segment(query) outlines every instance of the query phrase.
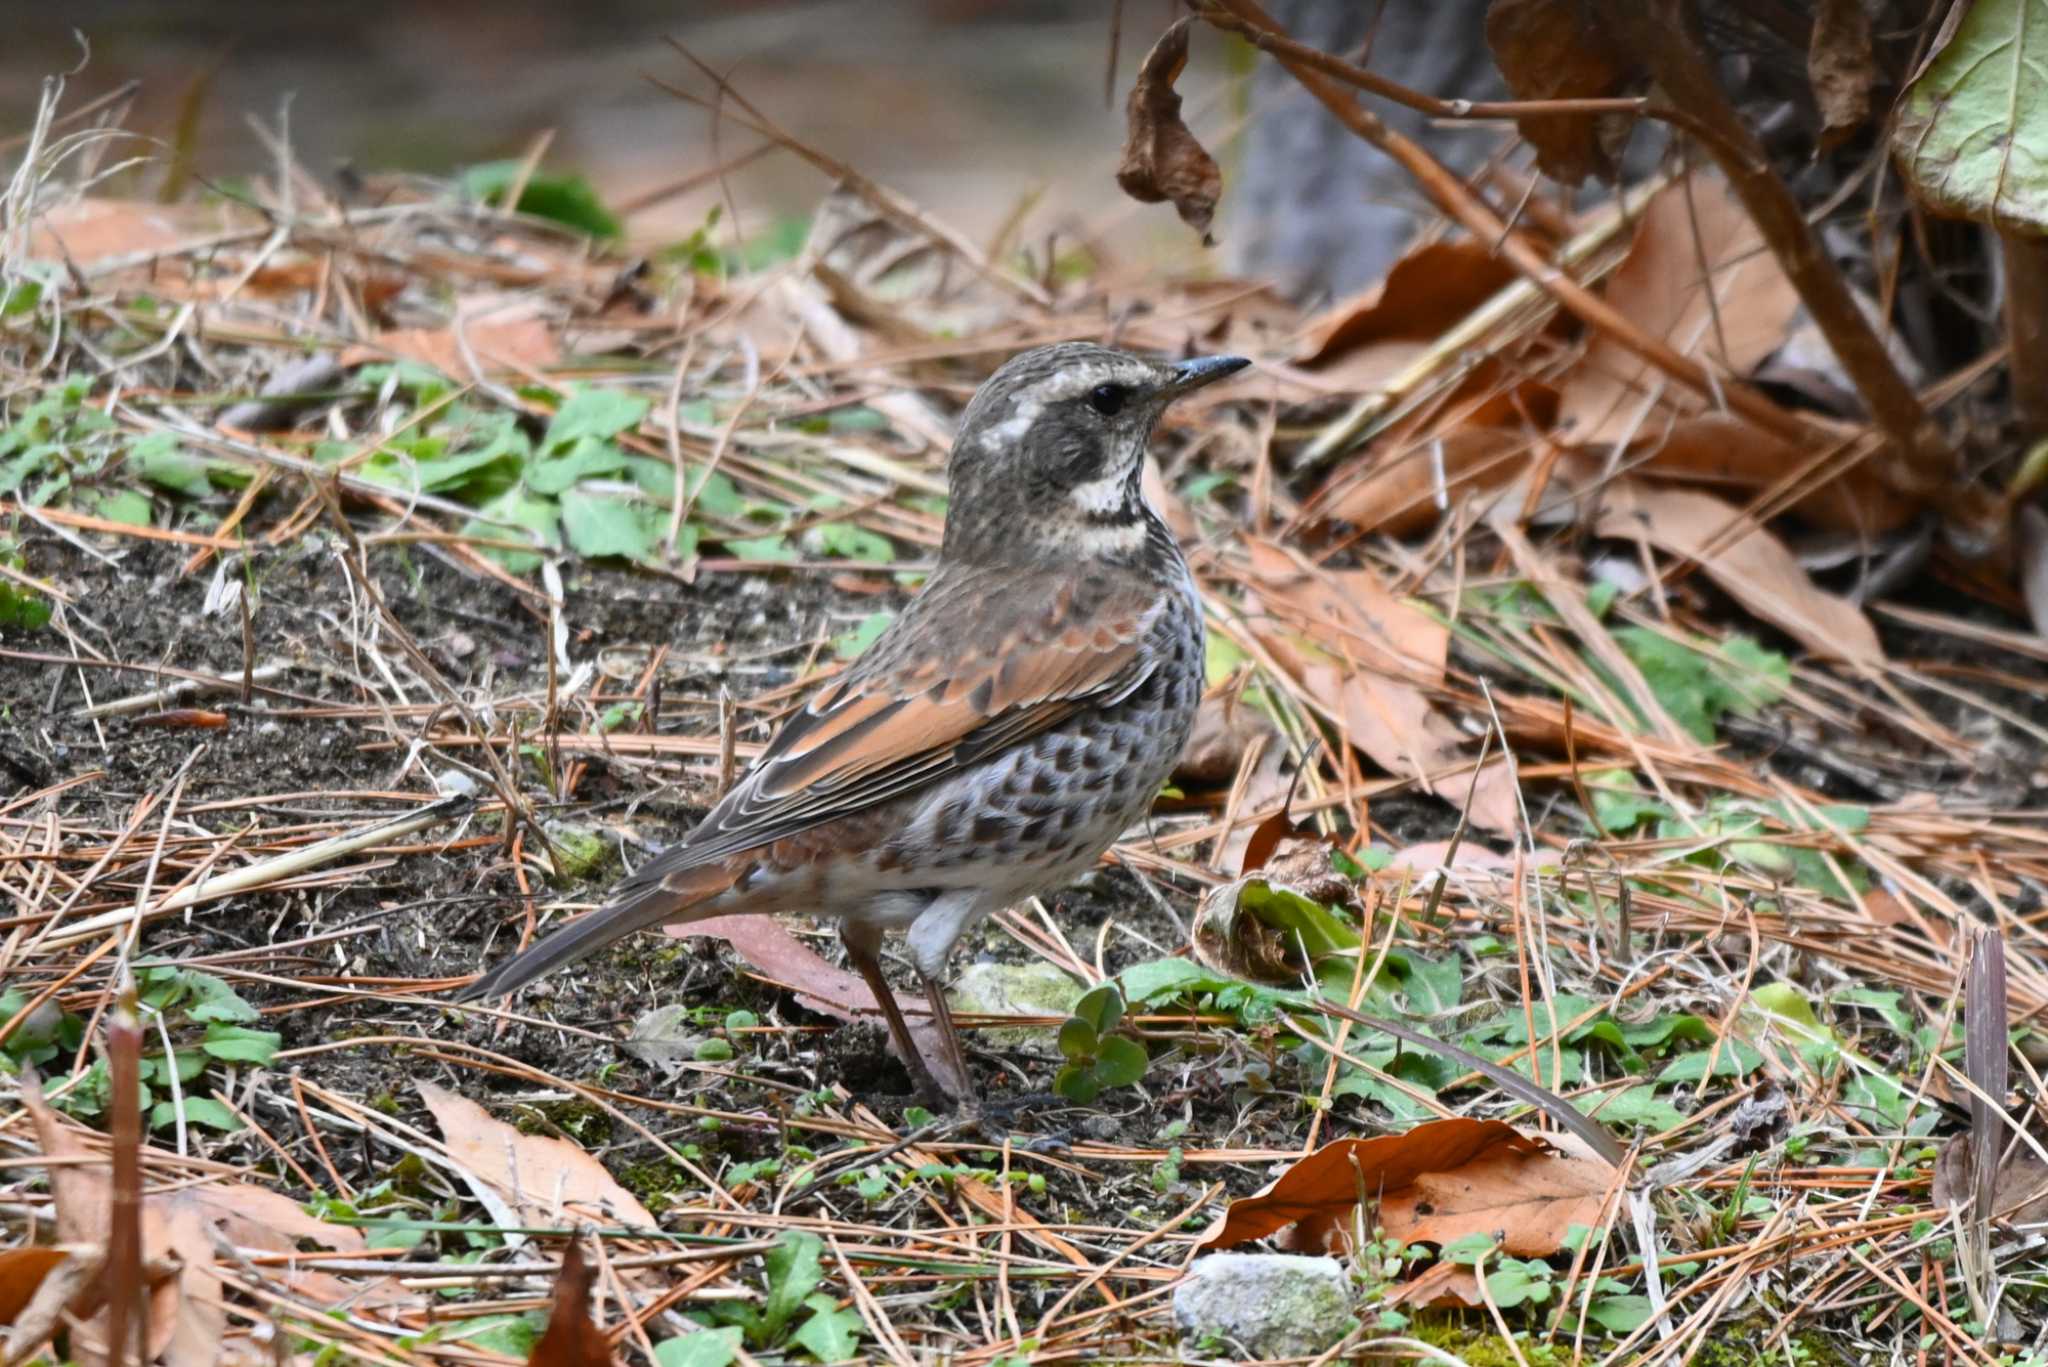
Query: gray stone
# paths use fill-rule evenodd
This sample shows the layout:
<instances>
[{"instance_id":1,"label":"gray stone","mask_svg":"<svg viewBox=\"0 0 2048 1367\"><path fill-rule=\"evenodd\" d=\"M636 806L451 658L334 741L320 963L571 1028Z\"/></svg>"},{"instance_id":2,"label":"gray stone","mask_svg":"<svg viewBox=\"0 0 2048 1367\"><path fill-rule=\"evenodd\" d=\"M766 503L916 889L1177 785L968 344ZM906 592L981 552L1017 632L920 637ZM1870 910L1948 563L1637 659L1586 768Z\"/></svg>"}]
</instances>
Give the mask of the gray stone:
<instances>
[{"instance_id":1,"label":"gray stone","mask_svg":"<svg viewBox=\"0 0 2048 1367\"><path fill-rule=\"evenodd\" d=\"M1274 1254L1217 1253L1199 1259L1174 1291L1173 1308L1186 1345L1191 1348L1213 1339L1212 1346L1228 1354L1244 1353L1254 1360L1314 1356L1342 1340L1356 1325L1349 1282L1341 1266L1332 1258Z\"/></svg>"},{"instance_id":2,"label":"gray stone","mask_svg":"<svg viewBox=\"0 0 2048 1367\"><path fill-rule=\"evenodd\" d=\"M1037 961L1021 964L978 962L968 965L947 994L955 1012L1001 1015L1069 1016L1086 989L1073 978L1047 962ZM1048 1056L1057 1056L1057 1027L1006 1027L975 1031L976 1038L992 1048L1021 1049Z\"/></svg>"}]
</instances>

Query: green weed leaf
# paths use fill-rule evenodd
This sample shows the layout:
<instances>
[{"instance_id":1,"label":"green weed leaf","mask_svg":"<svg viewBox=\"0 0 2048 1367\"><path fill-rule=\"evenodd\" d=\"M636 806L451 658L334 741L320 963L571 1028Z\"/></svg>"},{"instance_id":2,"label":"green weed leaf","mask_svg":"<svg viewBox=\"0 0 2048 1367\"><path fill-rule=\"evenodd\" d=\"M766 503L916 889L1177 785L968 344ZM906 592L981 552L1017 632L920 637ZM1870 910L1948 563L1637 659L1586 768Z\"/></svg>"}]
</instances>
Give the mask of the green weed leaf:
<instances>
[{"instance_id":1,"label":"green weed leaf","mask_svg":"<svg viewBox=\"0 0 2048 1367\"><path fill-rule=\"evenodd\" d=\"M621 390L578 385L569 391L550 423L541 445L543 453L552 454L585 438L608 440L638 425L652 408L651 400L644 396Z\"/></svg>"},{"instance_id":2,"label":"green weed leaf","mask_svg":"<svg viewBox=\"0 0 2048 1367\"><path fill-rule=\"evenodd\" d=\"M586 557L618 556L640 561L653 560L667 529L667 513L622 495L572 489L563 493L560 500L562 525L570 546Z\"/></svg>"},{"instance_id":3,"label":"green weed leaf","mask_svg":"<svg viewBox=\"0 0 2048 1367\"><path fill-rule=\"evenodd\" d=\"M1149 1059L1143 1046L1125 1036L1112 1036L1102 1040L1098 1048L1094 1074L1103 1087L1119 1087L1134 1084L1143 1076Z\"/></svg>"},{"instance_id":4,"label":"green weed leaf","mask_svg":"<svg viewBox=\"0 0 2048 1367\"><path fill-rule=\"evenodd\" d=\"M800 1230L787 1232L765 1259L768 1276L768 1291L762 1312L764 1329L770 1340L778 1336L824 1277L820 1255L823 1243L815 1234Z\"/></svg>"},{"instance_id":5,"label":"green weed leaf","mask_svg":"<svg viewBox=\"0 0 2048 1367\"><path fill-rule=\"evenodd\" d=\"M267 1065L273 1061L282 1043L281 1033L256 1030L236 1025L216 1023L209 1025L201 1047L211 1056L228 1061Z\"/></svg>"}]
</instances>

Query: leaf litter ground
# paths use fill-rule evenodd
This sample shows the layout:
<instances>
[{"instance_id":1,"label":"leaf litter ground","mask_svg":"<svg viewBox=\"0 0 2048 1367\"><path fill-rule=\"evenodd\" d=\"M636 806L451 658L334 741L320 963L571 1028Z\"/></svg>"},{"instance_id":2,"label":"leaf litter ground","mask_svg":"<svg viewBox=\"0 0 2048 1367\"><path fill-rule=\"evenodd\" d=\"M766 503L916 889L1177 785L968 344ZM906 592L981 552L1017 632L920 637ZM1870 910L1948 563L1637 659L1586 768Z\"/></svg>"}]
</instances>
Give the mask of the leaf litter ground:
<instances>
[{"instance_id":1,"label":"leaf litter ground","mask_svg":"<svg viewBox=\"0 0 2048 1367\"><path fill-rule=\"evenodd\" d=\"M1882 668L1752 606L1775 586L1821 593L1795 562L1644 583L1516 524L1455 519L1433 542L1330 544L1326 496L1355 472L1273 473L1343 415L1345 395L1288 367L1289 338L1339 331L1227 284L1159 284L1140 307L1085 282L1057 318L1036 311L1038 284L841 195L846 232L755 275L703 260L636 276L535 224L432 200L388 213L375 254L353 255L314 221L276 247L244 228L238 258L189 255L220 226L88 199L71 211L108 241L10 315L11 413L5 583L50 616L10 622L0 648L7 1057L52 1079L66 1145L93 1145L112 1108L99 1022L126 963L143 991L148 1181L215 1194L179 1244L209 1285L159 1280L166 1361L268 1354L264 1341L376 1361L532 1352L569 1233L594 1228L598 1320L618 1351L664 1360L1170 1355L1166 1290L1229 1199L1290 1179L1322 1194L1290 1246L1341 1250L1361 1292L1360 1353L1472 1350L1505 1325L1527 1358L1672 1356L1707 1337L1849 1361L1902 1342L1982 1355L1958 1223L1929 1190L1968 1089L1936 1056L1961 1049L1955 1008L1972 925L2005 929L2014 1020L2046 1001L2038 944L2044 727L2039 645L1969 595L1925 585L1867 612ZM966 1134L915 1110L881 1032L829 978L830 939L633 941L494 1010L451 1011L444 994L501 954L689 825L771 722L907 595L937 531L937 437L999 356L1048 336L1105 333L1114 310L1132 346L1232 345L1272 359L1273 389L1229 395L1161 435L1163 489L1215 607L1212 712L1248 715L1089 884L997 922L964 955L1117 982L1148 1067L1087 1105L1037 1104ZM1638 1146L1629 1191L1580 1182L1503 1233L1497 1202L1417 1224L1414 1195L1344 1179L1368 1135L1434 1147L1442 1124L1517 1122L1496 1162L1546 1162L1545 1117L1464 1067L1341 1021L1318 1003L1368 1010L1533 1077ZM125 912L438 800L466 792L466 815L130 926ZM991 1099L1045 1089L1079 1057L1041 1045L980 1050L975 1087ZM40 1221L91 1231L84 1203L14 1163L5 1208L18 1252ZM279 309L374 348L305 380ZM222 303L199 368L178 352L191 305L243 270L255 304ZM1503 329L1481 391L1533 385L1548 360ZM310 1223L281 1246L250 1233L281 1191ZM1396 1232L1420 1227L1445 1272L1423 1293ZM15 1159L58 1153L16 1110L0 1129ZM660 1047L621 1048L637 1021L667 1007ZM926 275L861 274L907 242ZM136 248L165 253L147 287L122 273ZM2022 1275L2007 1291L2013 1324L2039 1320ZM221 411L269 388L283 418ZM51 1275L42 1257L0 1269L28 1287ZM56 321L100 350L45 349ZM1380 437L1381 472L1423 431ZM133 369L126 390L105 382L108 347Z\"/></svg>"}]
</instances>

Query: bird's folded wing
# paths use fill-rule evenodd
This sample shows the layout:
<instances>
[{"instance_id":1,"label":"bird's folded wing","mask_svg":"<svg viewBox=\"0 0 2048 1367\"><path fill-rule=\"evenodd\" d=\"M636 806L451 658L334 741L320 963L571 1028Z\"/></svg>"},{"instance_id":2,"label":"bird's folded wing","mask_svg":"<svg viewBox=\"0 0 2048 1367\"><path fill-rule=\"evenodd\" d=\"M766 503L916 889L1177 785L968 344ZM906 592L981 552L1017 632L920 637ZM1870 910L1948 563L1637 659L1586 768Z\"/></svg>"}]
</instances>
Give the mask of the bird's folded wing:
<instances>
[{"instance_id":1,"label":"bird's folded wing","mask_svg":"<svg viewBox=\"0 0 2048 1367\"><path fill-rule=\"evenodd\" d=\"M1042 732L1084 709L1111 706L1140 687L1154 667L1139 645L1162 605L1156 591L1058 576L1012 575L933 583L847 673L824 688L780 732L746 777L685 841L643 866L629 881L634 887L658 881L672 872L777 840L895 797Z\"/></svg>"}]
</instances>

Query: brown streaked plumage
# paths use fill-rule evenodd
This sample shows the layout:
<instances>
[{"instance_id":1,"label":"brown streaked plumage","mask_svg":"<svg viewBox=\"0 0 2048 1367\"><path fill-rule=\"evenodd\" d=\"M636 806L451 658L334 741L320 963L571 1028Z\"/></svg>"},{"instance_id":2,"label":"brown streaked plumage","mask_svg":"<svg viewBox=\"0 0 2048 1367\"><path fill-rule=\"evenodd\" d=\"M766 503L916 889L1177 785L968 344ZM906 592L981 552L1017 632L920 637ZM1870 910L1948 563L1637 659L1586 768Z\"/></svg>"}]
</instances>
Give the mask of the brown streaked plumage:
<instances>
[{"instance_id":1,"label":"brown streaked plumage","mask_svg":"<svg viewBox=\"0 0 2048 1367\"><path fill-rule=\"evenodd\" d=\"M987 914L1076 878L1147 808L1186 740L1203 678L1200 604L1175 541L1138 491L1145 445L1160 413L1177 396L1244 367L1237 357L1164 364L1078 342L1027 351L998 369L967 406L949 465L949 512L939 563L923 590L857 662L815 695L693 832L620 882L604 905L493 970L461 994L466 999L513 990L639 929L730 914L804 910L837 921L850 957L880 1001L895 1041L929 1098L940 1092L882 978L877 951L884 931L902 928L957 1077L968 1075L939 981L957 938Z\"/></svg>"}]
</instances>

